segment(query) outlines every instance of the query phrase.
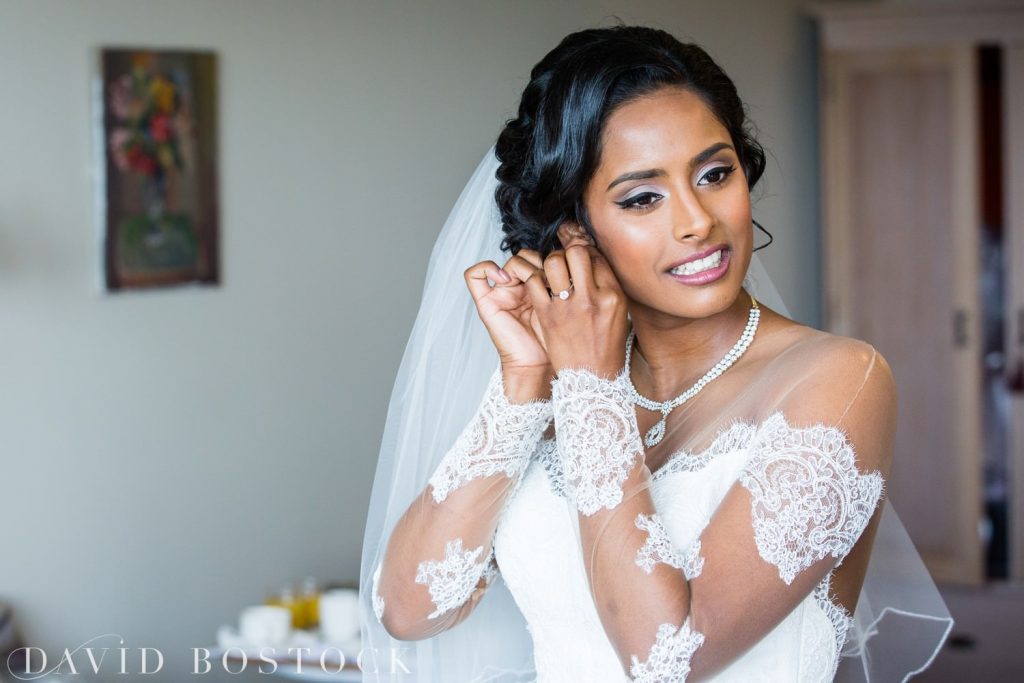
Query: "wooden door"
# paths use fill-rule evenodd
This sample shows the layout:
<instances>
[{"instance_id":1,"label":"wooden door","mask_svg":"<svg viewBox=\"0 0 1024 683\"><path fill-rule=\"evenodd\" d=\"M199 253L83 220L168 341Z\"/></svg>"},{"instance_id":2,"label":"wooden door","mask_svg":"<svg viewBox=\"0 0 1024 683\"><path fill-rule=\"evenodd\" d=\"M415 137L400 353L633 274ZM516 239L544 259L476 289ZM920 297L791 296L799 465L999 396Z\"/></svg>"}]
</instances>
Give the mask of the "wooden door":
<instances>
[{"instance_id":1,"label":"wooden door","mask_svg":"<svg viewBox=\"0 0 1024 683\"><path fill-rule=\"evenodd\" d=\"M977 136L975 51L972 46L831 51L824 54L823 177L825 222L823 240L826 327L833 332L866 340L876 346L892 365L899 391L899 422L893 471L887 488L894 506L936 580L979 584L984 577L983 552L979 529L983 514L982 488L981 387L979 271L980 267Z\"/></svg>"},{"instance_id":2,"label":"wooden door","mask_svg":"<svg viewBox=\"0 0 1024 683\"><path fill-rule=\"evenodd\" d=\"M1005 347L1011 391L1008 464L1011 477L1009 519L1010 578L1024 581L1024 44L1005 47L1003 72L1005 150L1004 155L1005 199L1006 307Z\"/></svg>"}]
</instances>

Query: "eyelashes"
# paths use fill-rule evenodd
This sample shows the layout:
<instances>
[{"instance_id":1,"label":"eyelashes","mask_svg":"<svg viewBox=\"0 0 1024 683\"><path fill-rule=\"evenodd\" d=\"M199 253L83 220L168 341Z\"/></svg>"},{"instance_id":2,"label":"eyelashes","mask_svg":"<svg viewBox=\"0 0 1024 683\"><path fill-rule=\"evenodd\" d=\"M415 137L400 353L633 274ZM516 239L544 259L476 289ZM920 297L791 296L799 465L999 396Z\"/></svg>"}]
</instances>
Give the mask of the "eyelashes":
<instances>
[{"instance_id":1,"label":"eyelashes","mask_svg":"<svg viewBox=\"0 0 1024 683\"><path fill-rule=\"evenodd\" d=\"M613 202L623 209L629 211L642 212L650 210L664 196L654 192L644 192L621 201ZM735 165L715 167L709 170L700 179L697 184L702 185L718 186L724 184L728 178L736 169Z\"/></svg>"},{"instance_id":2,"label":"eyelashes","mask_svg":"<svg viewBox=\"0 0 1024 683\"><path fill-rule=\"evenodd\" d=\"M625 200L615 202L617 205L626 210L642 211L647 209L652 206L657 201L661 199L662 195L651 192L645 192L631 197Z\"/></svg>"},{"instance_id":3,"label":"eyelashes","mask_svg":"<svg viewBox=\"0 0 1024 683\"><path fill-rule=\"evenodd\" d=\"M716 167L709 170L701 179L702 180L709 177L714 174L722 174L721 179L716 181L711 181L710 184L715 185L722 184L736 169L736 165L732 165L728 166ZM700 181L698 185L702 184Z\"/></svg>"}]
</instances>

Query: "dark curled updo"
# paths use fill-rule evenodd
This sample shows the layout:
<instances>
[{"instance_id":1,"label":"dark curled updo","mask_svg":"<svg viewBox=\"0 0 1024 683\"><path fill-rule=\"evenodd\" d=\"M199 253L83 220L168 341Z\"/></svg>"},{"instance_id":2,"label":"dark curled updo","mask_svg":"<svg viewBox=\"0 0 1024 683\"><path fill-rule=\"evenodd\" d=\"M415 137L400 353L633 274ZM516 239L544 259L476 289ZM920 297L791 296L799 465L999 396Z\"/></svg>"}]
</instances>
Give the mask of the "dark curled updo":
<instances>
[{"instance_id":1,"label":"dark curled updo","mask_svg":"<svg viewBox=\"0 0 1024 683\"><path fill-rule=\"evenodd\" d=\"M753 188L765 168L765 153L749 130L744 108L732 81L700 46L682 43L666 31L648 27L622 25L570 33L531 70L531 80L522 94L517 117L507 121L495 144L496 156L501 163L496 173L499 184L495 193L505 235L500 248L514 254L524 248L536 250L544 257L561 246L555 233L564 220L574 220L595 238L583 201L584 190L596 170L601 153L600 137L609 115L626 102L666 86L681 86L697 94L730 134L749 187Z\"/></svg>"}]
</instances>

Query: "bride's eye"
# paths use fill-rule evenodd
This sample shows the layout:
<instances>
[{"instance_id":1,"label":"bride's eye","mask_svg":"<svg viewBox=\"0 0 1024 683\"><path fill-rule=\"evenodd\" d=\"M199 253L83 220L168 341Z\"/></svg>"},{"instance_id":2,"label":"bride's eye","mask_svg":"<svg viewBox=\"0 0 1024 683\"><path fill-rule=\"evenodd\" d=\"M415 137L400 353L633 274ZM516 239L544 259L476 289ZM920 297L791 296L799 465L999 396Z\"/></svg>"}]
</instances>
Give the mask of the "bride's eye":
<instances>
[{"instance_id":1,"label":"bride's eye","mask_svg":"<svg viewBox=\"0 0 1024 683\"><path fill-rule=\"evenodd\" d=\"M699 185L719 185L724 183L725 181L736 169L735 165L729 166L721 166L710 169L697 183Z\"/></svg>"},{"instance_id":2,"label":"bride's eye","mask_svg":"<svg viewBox=\"0 0 1024 683\"><path fill-rule=\"evenodd\" d=\"M617 205L626 210L639 211L644 211L648 210L659 200L663 198L662 195L651 192L644 192L637 195L632 196L620 201L615 202Z\"/></svg>"}]
</instances>

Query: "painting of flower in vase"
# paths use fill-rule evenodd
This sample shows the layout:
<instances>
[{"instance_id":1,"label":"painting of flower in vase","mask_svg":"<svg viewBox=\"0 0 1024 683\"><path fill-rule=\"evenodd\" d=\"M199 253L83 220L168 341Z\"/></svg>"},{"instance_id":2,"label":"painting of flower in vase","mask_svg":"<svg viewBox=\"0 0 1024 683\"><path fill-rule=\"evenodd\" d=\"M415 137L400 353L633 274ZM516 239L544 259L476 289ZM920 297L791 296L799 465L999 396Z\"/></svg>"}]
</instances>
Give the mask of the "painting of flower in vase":
<instances>
[{"instance_id":1,"label":"painting of flower in vase","mask_svg":"<svg viewBox=\"0 0 1024 683\"><path fill-rule=\"evenodd\" d=\"M101 87L96 98L100 104L101 142L103 148L102 181L104 279L108 291L187 284L215 284L219 282L218 245L216 56L210 52L104 49L100 51Z\"/></svg>"}]
</instances>

